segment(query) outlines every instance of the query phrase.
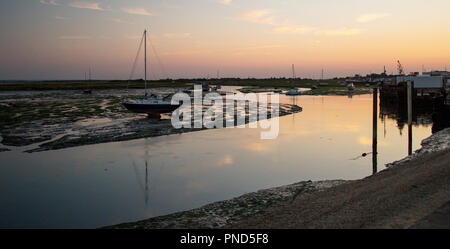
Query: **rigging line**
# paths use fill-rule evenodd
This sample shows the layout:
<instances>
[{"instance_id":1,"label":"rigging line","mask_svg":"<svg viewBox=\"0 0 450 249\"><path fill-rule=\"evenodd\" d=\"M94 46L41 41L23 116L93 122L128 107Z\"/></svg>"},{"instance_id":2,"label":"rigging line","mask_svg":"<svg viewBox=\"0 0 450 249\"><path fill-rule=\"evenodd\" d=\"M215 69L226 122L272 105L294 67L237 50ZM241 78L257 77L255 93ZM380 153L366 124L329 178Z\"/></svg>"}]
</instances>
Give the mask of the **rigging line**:
<instances>
[{"instance_id":1,"label":"rigging line","mask_svg":"<svg viewBox=\"0 0 450 249\"><path fill-rule=\"evenodd\" d=\"M134 61L130 75L128 80L127 89L128 92L128 89L130 81L132 78L134 74L136 67L139 56L142 46L144 38L144 34L141 38L140 44Z\"/></svg>"},{"instance_id":2,"label":"rigging line","mask_svg":"<svg viewBox=\"0 0 450 249\"><path fill-rule=\"evenodd\" d=\"M168 78L163 64L161 60L156 51L155 47L153 46L153 42L152 42L149 37L149 42L153 52L155 55L155 59L156 57L159 66L162 72L163 76L163 77Z\"/></svg>"},{"instance_id":3,"label":"rigging line","mask_svg":"<svg viewBox=\"0 0 450 249\"><path fill-rule=\"evenodd\" d=\"M141 51L144 38L144 36L142 36L138 50L135 58L131 72L129 78L131 80L134 74L137 63L139 57L140 51Z\"/></svg>"}]
</instances>

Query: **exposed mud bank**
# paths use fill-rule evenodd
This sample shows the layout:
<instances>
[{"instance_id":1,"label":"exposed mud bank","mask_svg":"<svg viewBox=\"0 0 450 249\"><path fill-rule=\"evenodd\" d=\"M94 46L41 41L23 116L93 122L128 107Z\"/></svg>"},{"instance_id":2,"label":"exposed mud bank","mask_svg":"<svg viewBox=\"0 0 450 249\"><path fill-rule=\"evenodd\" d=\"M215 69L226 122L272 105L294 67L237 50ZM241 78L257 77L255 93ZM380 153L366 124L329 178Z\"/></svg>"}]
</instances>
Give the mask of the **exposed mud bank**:
<instances>
[{"instance_id":1,"label":"exposed mud bank","mask_svg":"<svg viewBox=\"0 0 450 249\"><path fill-rule=\"evenodd\" d=\"M117 141L123 141L141 138L183 133L201 130L197 128L174 129L171 123L170 116L162 116L162 120L149 119L146 115L132 113L125 109L122 103L125 99L140 97L142 90L102 90L86 95L78 91L67 91L17 92L0 93L0 135L4 138L0 143L6 146L5 150L15 149L23 147L26 152L35 152L60 149L77 146ZM301 107L288 104L280 104L279 116L282 116L302 111ZM165 88L153 88L150 93L162 96L178 91L177 89ZM247 106L245 123L249 122ZM209 106L204 106L203 111L207 110Z\"/></svg>"}]
</instances>

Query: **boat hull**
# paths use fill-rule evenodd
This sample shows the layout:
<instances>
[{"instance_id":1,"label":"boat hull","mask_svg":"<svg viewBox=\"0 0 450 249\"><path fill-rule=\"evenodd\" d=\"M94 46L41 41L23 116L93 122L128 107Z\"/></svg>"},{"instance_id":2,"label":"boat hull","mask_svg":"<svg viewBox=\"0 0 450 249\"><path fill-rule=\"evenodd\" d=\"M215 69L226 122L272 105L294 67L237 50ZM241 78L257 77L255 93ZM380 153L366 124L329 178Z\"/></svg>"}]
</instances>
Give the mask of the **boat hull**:
<instances>
[{"instance_id":1,"label":"boat hull","mask_svg":"<svg viewBox=\"0 0 450 249\"><path fill-rule=\"evenodd\" d=\"M159 114L171 112L175 110L180 107L180 105L162 104L156 104L136 103L128 103L126 102L122 104L129 110L136 113L143 113L155 115L153 114Z\"/></svg>"},{"instance_id":2,"label":"boat hull","mask_svg":"<svg viewBox=\"0 0 450 249\"><path fill-rule=\"evenodd\" d=\"M285 95L290 96L297 96L302 94L299 92L288 92L286 93L285 94Z\"/></svg>"}]
</instances>

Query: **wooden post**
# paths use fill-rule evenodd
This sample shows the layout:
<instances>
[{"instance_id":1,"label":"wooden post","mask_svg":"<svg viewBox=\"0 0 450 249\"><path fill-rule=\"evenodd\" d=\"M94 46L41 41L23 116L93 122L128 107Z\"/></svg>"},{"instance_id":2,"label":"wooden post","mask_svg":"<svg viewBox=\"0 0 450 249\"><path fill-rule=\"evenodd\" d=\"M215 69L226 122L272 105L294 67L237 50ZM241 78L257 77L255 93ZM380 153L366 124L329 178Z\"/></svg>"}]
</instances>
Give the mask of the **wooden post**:
<instances>
[{"instance_id":1,"label":"wooden post","mask_svg":"<svg viewBox=\"0 0 450 249\"><path fill-rule=\"evenodd\" d=\"M372 151L372 158L373 174L376 174L377 172L377 124L378 116L377 112L378 106L378 90L377 88L373 88L373 132Z\"/></svg>"},{"instance_id":2,"label":"wooden post","mask_svg":"<svg viewBox=\"0 0 450 249\"><path fill-rule=\"evenodd\" d=\"M411 155L412 153L412 100L413 98L412 94L413 90L412 87L412 83L413 82L409 81L407 83L407 102L408 120L408 155Z\"/></svg>"}]
</instances>

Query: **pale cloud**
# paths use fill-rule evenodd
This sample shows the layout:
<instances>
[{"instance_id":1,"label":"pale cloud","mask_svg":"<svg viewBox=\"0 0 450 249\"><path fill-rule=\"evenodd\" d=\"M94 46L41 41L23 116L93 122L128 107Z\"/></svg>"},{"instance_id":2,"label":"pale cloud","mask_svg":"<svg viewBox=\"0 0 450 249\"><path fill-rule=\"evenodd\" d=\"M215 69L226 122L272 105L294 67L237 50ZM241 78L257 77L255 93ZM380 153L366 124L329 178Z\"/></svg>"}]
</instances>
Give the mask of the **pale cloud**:
<instances>
[{"instance_id":1,"label":"pale cloud","mask_svg":"<svg viewBox=\"0 0 450 249\"><path fill-rule=\"evenodd\" d=\"M272 29L273 32L277 34L307 34L312 33L316 35L335 36L348 36L360 34L363 30L359 29L351 28L326 29L322 29L314 27L305 26L291 25L281 25Z\"/></svg>"},{"instance_id":2,"label":"pale cloud","mask_svg":"<svg viewBox=\"0 0 450 249\"><path fill-rule=\"evenodd\" d=\"M373 21L384 18L390 15L390 13L369 13L367 14L363 14L359 16L359 17L355 20L360 23L364 23Z\"/></svg>"},{"instance_id":3,"label":"pale cloud","mask_svg":"<svg viewBox=\"0 0 450 249\"><path fill-rule=\"evenodd\" d=\"M111 37L103 35L98 36L99 39L108 39L106 40L113 39Z\"/></svg>"},{"instance_id":4,"label":"pale cloud","mask_svg":"<svg viewBox=\"0 0 450 249\"><path fill-rule=\"evenodd\" d=\"M217 0L218 3L225 5L230 5L232 1L233 0Z\"/></svg>"},{"instance_id":5,"label":"pale cloud","mask_svg":"<svg viewBox=\"0 0 450 249\"><path fill-rule=\"evenodd\" d=\"M244 21L256 23L269 25L273 27L271 32L278 34L305 34L312 33L317 35L336 36L342 36L357 35L363 31L360 29L353 28L325 29L301 25L296 25L290 24L286 21L282 23L275 22L276 17L272 15L271 10L255 10L236 15L235 18Z\"/></svg>"},{"instance_id":6,"label":"pale cloud","mask_svg":"<svg viewBox=\"0 0 450 249\"><path fill-rule=\"evenodd\" d=\"M55 2L55 0L40 0L40 3L44 4L49 5L57 6L61 4Z\"/></svg>"},{"instance_id":7,"label":"pale cloud","mask_svg":"<svg viewBox=\"0 0 450 249\"><path fill-rule=\"evenodd\" d=\"M124 35L124 38L127 39L137 40L142 38L144 36L141 34L139 35ZM147 33L147 38L153 39L157 39L158 37L157 35L149 33Z\"/></svg>"},{"instance_id":8,"label":"pale cloud","mask_svg":"<svg viewBox=\"0 0 450 249\"><path fill-rule=\"evenodd\" d=\"M168 0L163 0L163 6L167 8L173 9L177 9L182 7L182 5L178 4L171 3L170 4Z\"/></svg>"},{"instance_id":9,"label":"pale cloud","mask_svg":"<svg viewBox=\"0 0 450 249\"><path fill-rule=\"evenodd\" d=\"M64 40L84 40L91 39L91 37L89 36L60 36L59 39Z\"/></svg>"},{"instance_id":10,"label":"pale cloud","mask_svg":"<svg viewBox=\"0 0 450 249\"><path fill-rule=\"evenodd\" d=\"M177 50L179 51L164 52L163 55L170 56L184 56L188 55L207 54L211 54L215 52L216 51L206 50Z\"/></svg>"},{"instance_id":11,"label":"pale cloud","mask_svg":"<svg viewBox=\"0 0 450 249\"><path fill-rule=\"evenodd\" d=\"M68 18L61 16L55 16L54 18L58 20L65 20Z\"/></svg>"},{"instance_id":12,"label":"pale cloud","mask_svg":"<svg viewBox=\"0 0 450 249\"><path fill-rule=\"evenodd\" d=\"M289 26L280 26L273 29L273 32L283 34L303 34L308 33L316 29L312 27L288 25Z\"/></svg>"},{"instance_id":13,"label":"pale cloud","mask_svg":"<svg viewBox=\"0 0 450 249\"><path fill-rule=\"evenodd\" d=\"M192 36L192 34L190 33L166 33L162 35L164 36L163 37L171 39L178 39L191 38Z\"/></svg>"},{"instance_id":14,"label":"pale cloud","mask_svg":"<svg viewBox=\"0 0 450 249\"><path fill-rule=\"evenodd\" d=\"M134 40L140 39L142 36L143 35L125 35L125 39L129 39Z\"/></svg>"},{"instance_id":15,"label":"pale cloud","mask_svg":"<svg viewBox=\"0 0 450 249\"><path fill-rule=\"evenodd\" d=\"M138 15L150 16L154 15L143 8L122 8L121 10L126 13L129 14Z\"/></svg>"},{"instance_id":16,"label":"pale cloud","mask_svg":"<svg viewBox=\"0 0 450 249\"><path fill-rule=\"evenodd\" d=\"M104 11L106 9L101 8L99 3L80 2L79 2L71 2L73 3L69 3L70 8L71 7L84 9L88 9L100 11Z\"/></svg>"},{"instance_id":17,"label":"pale cloud","mask_svg":"<svg viewBox=\"0 0 450 249\"><path fill-rule=\"evenodd\" d=\"M111 18L113 19L108 19L111 21L116 23L129 24L134 24L131 22L127 21L117 18Z\"/></svg>"},{"instance_id":18,"label":"pale cloud","mask_svg":"<svg viewBox=\"0 0 450 249\"><path fill-rule=\"evenodd\" d=\"M273 25L277 25L276 24L274 20L274 16L270 16L271 12L268 10L253 10L255 11L251 11L239 14L235 16L237 19L250 22L257 23Z\"/></svg>"},{"instance_id":19,"label":"pale cloud","mask_svg":"<svg viewBox=\"0 0 450 249\"><path fill-rule=\"evenodd\" d=\"M260 45L245 47L237 49L239 51L255 50L266 49L280 48L283 46L276 44L278 45Z\"/></svg>"},{"instance_id":20,"label":"pale cloud","mask_svg":"<svg viewBox=\"0 0 450 249\"><path fill-rule=\"evenodd\" d=\"M360 34L363 30L354 28L341 28L337 29L321 30L318 30L314 33L317 35L336 36L348 36Z\"/></svg>"}]
</instances>

